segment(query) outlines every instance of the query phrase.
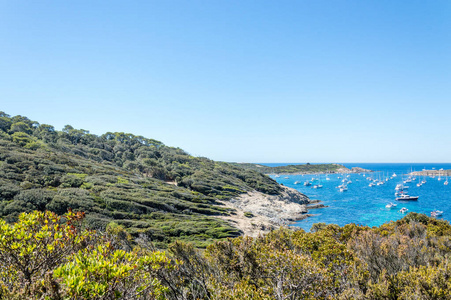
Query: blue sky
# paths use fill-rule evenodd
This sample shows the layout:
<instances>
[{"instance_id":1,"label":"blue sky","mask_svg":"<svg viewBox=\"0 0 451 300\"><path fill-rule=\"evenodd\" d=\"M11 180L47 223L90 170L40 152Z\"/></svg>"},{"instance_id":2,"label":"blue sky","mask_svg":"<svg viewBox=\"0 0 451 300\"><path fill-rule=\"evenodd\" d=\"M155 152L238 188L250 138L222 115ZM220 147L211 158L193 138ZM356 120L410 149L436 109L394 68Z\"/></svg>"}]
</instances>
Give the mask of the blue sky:
<instances>
[{"instance_id":1,"label":"blue sky","mask_svg":"<svg viewBox=\"0 0 451 300\"><path fill-rule=\"evenodd\" d=\"M181 147L193 155L228 161L251 162L449 162L451 120L451 1L253 1L0 1L0 110L13 115L19 114L60 129L67 124L99 134L109 131L124 131L160 140L168 145Z\"/></svg>"}]
</instances>

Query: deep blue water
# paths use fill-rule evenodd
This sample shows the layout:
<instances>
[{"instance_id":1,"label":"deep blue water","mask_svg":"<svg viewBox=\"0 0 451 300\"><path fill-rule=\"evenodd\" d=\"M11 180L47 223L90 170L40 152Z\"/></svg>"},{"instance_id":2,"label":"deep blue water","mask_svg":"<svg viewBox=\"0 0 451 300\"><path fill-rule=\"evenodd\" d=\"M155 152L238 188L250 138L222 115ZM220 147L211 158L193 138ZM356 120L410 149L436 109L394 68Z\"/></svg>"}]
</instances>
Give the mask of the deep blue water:
<instances>
[{"instance_id":1,"label":"deep blue water","mask_svg":"<svg viewBox=\"0 0 451 300\"><path fill-rule=\"evenodd\" d=\"M350 174L349 179L353 181L348 186L348 192L339 192L337 187L341 182L342 176L338 174L329 175L330 180L325 181L325 175L321 175L322 190L304 186L303 182L319 176L313 175L283 175L277 178L270 176L280 183L296 189L305 194L311 199L318 199L330 207L310 211L314 216L298 222L293 226L298 226L308 231L314 223L320 222L337 224L341 226L350 223L372 226L378 226L386 222L399 219L405 216L398 211L402 207L406 207L411 212L423 213L429 215L431 211L437 209L445 212L441 218L451 221L451 184L447 186L443 185L445 178L438 182L438 178L425 177L426 183L420 187L415 186L419 180L406 184L409 186L408 194L412 196L419 196L419 200L407 202L395 201L395 186L402 181L402 174L425 169L451 169L451 163L426 163L414 164L404 163L400 164L378 163L345 163L346 168L359 167L379 172L369 173L365 177L361 174ZM369 176L375 178L386 178L394 173L398 175L381 186L368 187L369 181L365 178ZM384 206L391 202L398 204L396 209L388 209ZM268 164L263 165L275 166L288 164ZM295 181L301 181L296 186Z\"/></svg>"}]
</instances>

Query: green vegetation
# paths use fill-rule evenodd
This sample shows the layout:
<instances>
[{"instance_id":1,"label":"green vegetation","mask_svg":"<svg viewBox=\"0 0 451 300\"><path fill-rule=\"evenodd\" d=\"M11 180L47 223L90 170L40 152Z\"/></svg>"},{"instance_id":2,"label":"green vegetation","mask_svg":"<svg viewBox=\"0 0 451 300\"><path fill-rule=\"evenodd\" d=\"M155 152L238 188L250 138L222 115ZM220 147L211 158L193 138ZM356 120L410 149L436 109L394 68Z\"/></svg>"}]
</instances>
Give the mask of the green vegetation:
<instances>
[{"instance_id":1,"label":"green vegetation","mask_svg":"<svg viewBox=\"0 0 451 300\"><path fill-rule=\"evenodd\" d=\"M248 211L244 212L244 216L248 218L250 218L255 217L253 216L255 215L250 212L246 212Z\"/></svg>"},{"instance_id":2,"label":"green vegetation","mask_svg":"<svg viewBox=\"0 0 451 300\"><path fill-rule=\"evenodd\" d=\"M285 174L308 173L335 173L339 169L346 169L344 166L336 164L309 164L309 163L302 165L292 165L273 167L266 166L257 164L247 163L231 163L232 165L243 168L247 170L251 170L266 174Z\"/></svg>"},{"instance_id":3,"label":"green vegetation","mask_svg":"<svg viewBox=\"0 0 451 300\"><path fill-rule=\"evenodd\" d=\"M143 239L132 247L127 233L121 225L111 224L106 232L100 233L85 229L81 224L85 214L70 212L62 217L50 212L36 212L21 214L15 224L10 224L0 219L0 299L7 299L205 299L413 299L449 299L451 292L451 225L446 221L430 218L425 215L411 213L401 220L372 228L350 224L343 226L319 224L312 233L282 228L257 238L241 237L214 242L203 251L183 242L173 242L165 252L157 251Z\"/></svg>"},{"instance_id":4,"label":"green vegetation","mask_svg":"<svg viewBox=\"0 0 451 300\"><path fill-rule=\"evenodd\" d=\"M191 156L179 148L169 147L158 141L126 133L107 133L100 136L94 135L83 129L75 129L68 124L62 131L55 130L52 126L38 123L22 116L10 116L0 111L0 217L9 222L15 222L21 212L42 211L49 210L61 215L70 209L86 212L85 224L94 229L104 229L113 221L124 228L135 238L142 236L153 241L160 248L176 240L189 241L202 248L215 240L239 235L240 231L214 216L233 214L217 200L227 200L244 192L255 190L271 194L278 194L281 188L275 181L260 173L204 158Z\"/></svg>"}]
</instances>

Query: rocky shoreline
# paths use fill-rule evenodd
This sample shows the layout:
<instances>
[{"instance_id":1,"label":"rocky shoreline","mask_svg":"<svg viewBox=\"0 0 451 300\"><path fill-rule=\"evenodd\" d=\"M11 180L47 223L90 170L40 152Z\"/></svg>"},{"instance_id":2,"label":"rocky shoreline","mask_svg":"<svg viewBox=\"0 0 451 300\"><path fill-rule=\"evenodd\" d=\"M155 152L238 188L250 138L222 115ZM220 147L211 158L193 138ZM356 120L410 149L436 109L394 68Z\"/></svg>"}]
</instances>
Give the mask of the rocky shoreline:
<instances>
[{"instance_id":1,"label":"rocky shoreline","mask_svg":"<svg viewBox=\"0 0 451 300\"><path fill-rule=\"evenodd\" d=\"M319 200L311 200L305 195L294 189L288 187L282 186L283 190L280 195L269 195L254 191L243 194L226 202L221 202L226 206L234 209L235 213L229 216L221 216L220 218L229 222L232 226L236 227L242 231L244 235L256 237L261 234L266 233L281 226L285 226L297 221L302 220L312 215L308 214L308 210L326 207L325 205L321 204Z\"/></svg>"}]
</instances>

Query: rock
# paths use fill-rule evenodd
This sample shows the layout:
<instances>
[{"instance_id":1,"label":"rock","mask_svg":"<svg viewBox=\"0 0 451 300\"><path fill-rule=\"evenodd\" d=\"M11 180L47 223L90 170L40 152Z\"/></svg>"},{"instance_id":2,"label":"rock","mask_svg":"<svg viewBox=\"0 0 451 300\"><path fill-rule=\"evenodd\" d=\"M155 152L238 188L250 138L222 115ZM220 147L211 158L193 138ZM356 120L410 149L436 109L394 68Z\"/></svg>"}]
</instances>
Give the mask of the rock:
<instances>
[{"instance_id":1,"label":"rock","mask_svg":"<svg viewBox=\"0 0 451 300\"><path fill-rule=\"evenodd\" d=\"M232 224L243 231L245 235L258 236L258 234L266 232L278 226L304 219L308 217L306 205L310 203L309 198L305 195L294 189L286 187L282 187L282 192L278 195L270 195L255 191L242 194L235 198L228 201L223 202L226 206L235 208L239 213L235 215L219 217L228 221L235 220L236 222ZM245 217L245 212L252 213L255 217L252 218L253 221ZM260 224L257 227L253 224Z\"/></svg>"},{"instance_id":2,"label":"rock","mask_svg":"<svg viewBox=\"0 0 451 300\"><path fill-rule=\"evenodd\" d=\"M373 171L366 169L365 169L358 167L353 167L352 169L351 167L351 172L354 173L368 173Z\"/></svg>"},{"instance_id":3,"label":"rock","mask_svg":"<svg viewBox=\"0 0 451 300\"><path fill-rule=\"evenodd\" d=\"M317 204L315 205L309 205L305 207L309 210L310 209L315 209L329 207L323 204Z\"/></svg>"}]
</instances>

